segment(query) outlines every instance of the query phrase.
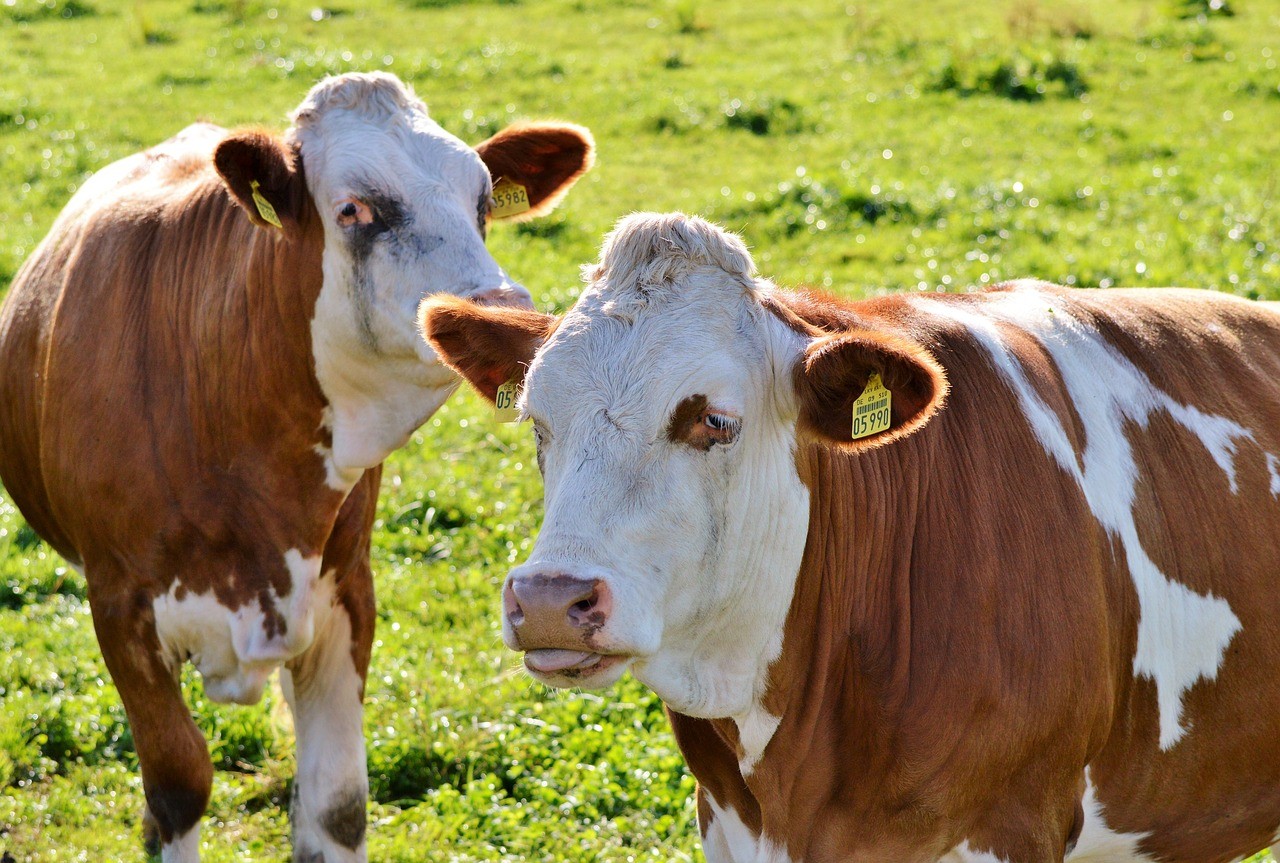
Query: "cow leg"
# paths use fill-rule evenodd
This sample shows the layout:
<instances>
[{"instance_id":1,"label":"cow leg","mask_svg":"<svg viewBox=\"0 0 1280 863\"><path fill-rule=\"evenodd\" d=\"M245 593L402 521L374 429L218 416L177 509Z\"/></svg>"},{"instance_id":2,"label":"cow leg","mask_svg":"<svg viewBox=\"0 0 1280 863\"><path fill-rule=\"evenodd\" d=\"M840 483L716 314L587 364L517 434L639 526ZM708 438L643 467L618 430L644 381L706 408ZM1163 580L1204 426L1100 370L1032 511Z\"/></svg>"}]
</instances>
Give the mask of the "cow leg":
<instances>
[{"instance_id":1,"label":"cow leg","mask_svg":"<svg viewBox=\"0 0 1280 863\"><path fill-rule=\"evenodd\" d=\"M373 634L372 579L367 564L348 572L342 583L344 591L308 651L281 671L282 687L294 715L297 744L297 766L291 809L294 863L353 863L366 860L365 834L368 785L362 717L363 688ZM353 599L351 593L368 595L367 603Z\"/></svg>"},{"instance_id":2,"label":"cow leg","mask_svg":"<svg viewBox=\"0 0 1280 863\"><path fill-rule=\"evenodd\" d=\"M92 601L91 610L103 655L127 714L142 775L146 807L144 815L144 842L150 854L158 853L164 863L198 863L200 822L211 792L213 769L205 740L195 724L183 698L176 664L164 661L150 605L143 596L119 604Z\"/></svg>"}]
</instances>

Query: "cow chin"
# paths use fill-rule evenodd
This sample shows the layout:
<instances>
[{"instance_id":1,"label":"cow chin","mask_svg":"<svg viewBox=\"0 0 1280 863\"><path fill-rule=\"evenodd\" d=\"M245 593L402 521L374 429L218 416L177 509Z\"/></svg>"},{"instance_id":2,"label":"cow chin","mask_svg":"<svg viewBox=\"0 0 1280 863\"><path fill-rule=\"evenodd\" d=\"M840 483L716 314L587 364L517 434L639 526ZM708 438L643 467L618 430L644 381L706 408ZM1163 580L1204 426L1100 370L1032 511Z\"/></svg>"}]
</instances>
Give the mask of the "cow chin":
<instances>
[{"instance_id":1,"label":"cow chin","mask_svg":"<svg viewBox=\"0 0 1280 863\"><path fill-rule=\"evenodd\" d=\"M524 655L524 665L530 675L544 684L558 688L604 689L619 681L636 657L619 654L604 654L553 649L527 650Z\"/></svg>"}]
</instances>

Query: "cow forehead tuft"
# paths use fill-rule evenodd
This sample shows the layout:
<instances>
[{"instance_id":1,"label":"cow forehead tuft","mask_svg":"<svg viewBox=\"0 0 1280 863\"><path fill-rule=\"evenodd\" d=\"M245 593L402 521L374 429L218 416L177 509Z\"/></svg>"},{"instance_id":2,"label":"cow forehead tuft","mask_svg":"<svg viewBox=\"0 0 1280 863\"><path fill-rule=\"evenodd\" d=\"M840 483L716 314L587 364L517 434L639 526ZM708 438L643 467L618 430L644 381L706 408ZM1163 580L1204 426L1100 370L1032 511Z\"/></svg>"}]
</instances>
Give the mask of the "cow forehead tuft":
<instances>
[{"instance_id":1,"label":"cow forehead tuft","mask_svg":"<svg viewBox=\"0 0 1280 863\"><path fill-rule=\"evenodd\" d=\"M589 306L593 298L604 304L603 312L625 318L633 318L641 309L675 299L688 300L717 288L726 289L733 295L752 295L756 292L754 263L745 245L738 236L702 219L680 213L636 213L621 219L604 241L599 262L584 268L583 277L590 285L583 298Z\"/></svg>"},{"instance_id":2,"label":"cow forehead tuft","mask_svg":"<svg viewBox=\"0 0 1280 863\"><path fill-rule=\"evenodd\" d=\"M331 110L357 111L374 119L384 120L411 112L427 113L427 107L406 84L393 75L383 72L351 73L325 78L314 86L296 110L290 114L290 119L297 128L301 129L318 121L322 115Z\"/></svg>"}]
</instances>

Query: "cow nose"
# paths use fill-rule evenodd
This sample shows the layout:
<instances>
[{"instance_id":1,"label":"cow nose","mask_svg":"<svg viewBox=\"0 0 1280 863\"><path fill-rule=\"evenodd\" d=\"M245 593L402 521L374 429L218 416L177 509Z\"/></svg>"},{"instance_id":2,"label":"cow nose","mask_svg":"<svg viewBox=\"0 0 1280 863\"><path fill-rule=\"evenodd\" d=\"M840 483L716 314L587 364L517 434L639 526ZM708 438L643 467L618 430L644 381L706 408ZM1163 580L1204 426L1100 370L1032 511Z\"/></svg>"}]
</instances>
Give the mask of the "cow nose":
<instances>
[{"instance_id":1,"label":"cow nose","mask_svg":"<svg viewBox=\"0 0 1280 863\"><path fill-rule=\"evenodd\" d=\"M477 303L484 305L511 306L530 310L534 308L530 292L521 285L508 283L503 285L474 292L467 297Z\"/></svg>"},{"instance_id":2,"label":"cow nose","mask_svg":"<svg viewBox=\"0 0 1280 863\"><path fill-rule=\"evenodd\" d=\"M611 612L612 600L607 584L601 579L588 580L559 572L516 576L508 579L503 592L504 614L521 648L525 650L552 647L569 647L582 645L606 623Z\"/></svg>"}]
</instances>

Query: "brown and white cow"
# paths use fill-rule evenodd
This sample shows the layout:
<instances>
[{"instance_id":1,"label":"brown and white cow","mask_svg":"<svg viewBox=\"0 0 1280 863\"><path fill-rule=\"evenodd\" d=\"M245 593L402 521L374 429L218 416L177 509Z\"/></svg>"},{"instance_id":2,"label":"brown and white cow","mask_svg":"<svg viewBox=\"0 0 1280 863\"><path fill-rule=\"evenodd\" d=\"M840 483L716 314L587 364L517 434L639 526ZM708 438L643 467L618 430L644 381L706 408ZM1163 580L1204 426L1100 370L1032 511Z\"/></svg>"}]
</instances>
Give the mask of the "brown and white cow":
<instances>
[{"instance_id":1,"label":"brown and white cow","mask_svg":"<svg viewBox=\"0 0 1280 863\"><path fill-rule=\"evenodd\" d=\"M424 295L441 292L487 301L529 303L527 290L511 282L484 248L493 183L503 177L526 187L532 216L546 212L591 164L594 144L584 128L561 124L515 125L472 149L431 121L424 104L390 74L351 74L322 81L305 97L285 135L194 125L169 141L104 168L83 186L18 275L0 313L0 479L34 529L85 574L97 637L128 715L143 775L148 843L161 846L164 861L195 861L213 773L205 742L184 705L177 674L186 659L197 665L211 700L255 703L277 667L295 718L299 760L293 807L295 861L363 861L367 780L360 706L375 622L369 544L382 460L446 400L457 380L421 338L415 313Z\"/></svg>"},{"instance_id":2,"label":"brown and white cow","mask_svg":"<svg viewBox=\"0 0 1280 863\"><path fill-rule=\"evenodd\" d=\"M894 296L855 302L781 291L757 277L743 243L703 221L678 215L633 215L614 230L576 306L561 319L440 298L424 304L424 331L443 359L491 397L496 382L523 378L522 410L534 425L545 483L545 523L529 561L511 572L504 588L504 638L536 677L555 686L604 687L629 669L668 704L677 738L700 785L699 818L710 863L852 863L856 861L1230 861L1268 845L1280 819L1280 522L1280 311L1226 295L1182 290L1083 291L1022 282L975 294ZM875 374L890 393L888 428L854 440L854 415Z\"/></svg>"}]
</instances>

